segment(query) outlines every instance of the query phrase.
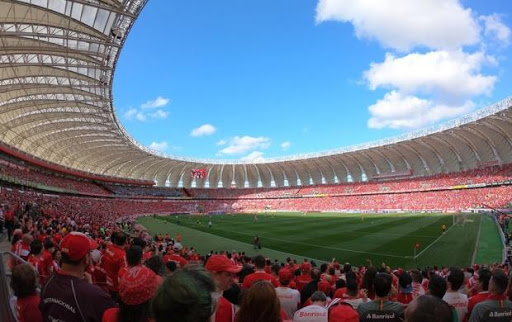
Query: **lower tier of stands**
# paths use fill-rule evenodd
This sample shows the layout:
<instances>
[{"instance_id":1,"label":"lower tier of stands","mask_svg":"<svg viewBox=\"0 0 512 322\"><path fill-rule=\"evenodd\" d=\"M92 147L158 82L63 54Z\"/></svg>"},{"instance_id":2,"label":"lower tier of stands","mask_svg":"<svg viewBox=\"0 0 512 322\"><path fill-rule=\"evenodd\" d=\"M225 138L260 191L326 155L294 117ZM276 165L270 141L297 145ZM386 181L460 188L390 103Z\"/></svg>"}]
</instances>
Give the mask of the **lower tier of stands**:
<instances>
[{"instance_id":1,"label":"lower tier of stands","mask_svg":"<svg viewBox=\"0 0 512 322\"><path fill-rule=\"evenodd\" d=\"M100 223L107 223L118 217L141 214L169 213L214 212L242 212L263 211L269 209L283 211L360 211L369 212L373 211L394 210L423 211L427 210L438 211L459 211L474 208L486 207L501 208L509 202L512 195L512 185L505 185L482 188L388 194L372 194L364 195L299 198L265 199L226 199L204 200L176 199L172 200L160 199L111 198L75 196L44 193L26 190L22 191L15 188L1 188L0 195L1 202L22 209L28 205L39 208L42 212L57 218L67 215L72 217L79 221L84 218L96 217Z\"/></svg>"}]
</instances>

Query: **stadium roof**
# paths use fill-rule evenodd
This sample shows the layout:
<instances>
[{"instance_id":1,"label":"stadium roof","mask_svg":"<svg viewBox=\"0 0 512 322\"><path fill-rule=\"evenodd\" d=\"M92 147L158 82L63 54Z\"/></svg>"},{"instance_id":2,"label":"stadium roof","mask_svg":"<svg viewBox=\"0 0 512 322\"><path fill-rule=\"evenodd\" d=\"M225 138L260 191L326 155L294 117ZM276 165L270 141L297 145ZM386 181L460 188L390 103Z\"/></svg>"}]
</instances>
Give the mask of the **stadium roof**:
<instances>
[{"instance_id":1,"label":"stadium roof","mask_svg":"<svg viewBox=\"0 0 512 322\"><path fill-rule=\"evenodd\" d=\"M512 97L457 120L432 128L381 141L319 153L265 160L256 164L238 161L207 160L161 155L138 144L123 128L114 113L112 95L112 84L116 63L125 40L134 22L148 0L0 0L0 140L7 145L34 156L69 168L107 176L153 180L159 185L191 187L278 187L366 180L375 177L410 175L419 176L472 169L482 165L512 163ZM190 172L198 168L207 169L208 177L201 179L193 179Z\"/></svg>"}]
</instances>

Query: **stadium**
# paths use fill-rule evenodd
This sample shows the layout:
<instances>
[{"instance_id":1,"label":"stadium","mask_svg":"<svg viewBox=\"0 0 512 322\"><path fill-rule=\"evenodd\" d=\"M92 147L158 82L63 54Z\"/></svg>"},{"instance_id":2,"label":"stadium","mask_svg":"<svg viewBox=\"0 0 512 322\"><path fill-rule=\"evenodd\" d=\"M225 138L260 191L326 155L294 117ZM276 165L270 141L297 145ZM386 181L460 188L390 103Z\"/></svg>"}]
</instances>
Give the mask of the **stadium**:
<instances>
[{"instance_id":1,"label":"stadium","mask_svg":"<svg viewBox=\"0 0 512 322\"><path fill-rule=\"evenodd\" d=\"M50 237L66 237L70 230L81 231L105 244L120 230L127 231L132 238L144 238L164 254L169 246L189 261L200 262L211 255L229 253L230 257L262 255L288 266L290 257L302 263L303 258L338 269L346 262L358 267L388 265L391 270L439 266L439 270L453 266L468 268L480 264L508 267L509 256L508 214L512 208L512 98L507 98L452 121L392 138L326 151L253 161L214 160L172 156L156 152L137 142L124 128L114 110L112 88L119 55L134 23L146 4L145 0L85 0L29 0L25 1L0 1L0 193L3 210L1 233L5 224L0 281L2 288L0 321L16 321L10 302L12 290L8 287L12 268L28 259L29 246L20 251L26 235L43 243ZM17 237L15 228L19 230L20 248L6 240Z\"/></svg>"}]
</instances>

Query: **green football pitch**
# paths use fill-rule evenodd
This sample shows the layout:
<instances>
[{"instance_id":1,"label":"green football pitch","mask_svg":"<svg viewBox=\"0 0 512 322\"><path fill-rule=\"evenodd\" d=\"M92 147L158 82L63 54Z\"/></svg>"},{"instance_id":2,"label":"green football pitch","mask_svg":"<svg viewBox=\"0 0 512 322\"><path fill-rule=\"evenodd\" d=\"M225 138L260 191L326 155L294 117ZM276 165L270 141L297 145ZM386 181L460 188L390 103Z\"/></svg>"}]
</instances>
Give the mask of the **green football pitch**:
<instances>
[{"instance_id":1,"label":"green football pitch","mask_svg":"<svg viewBox=\"0 0 512 322\"><path fill-rule=\"evenodd\" d=\"M186 245L196 247L200 253L204 254L212 250L244 251L249 255L260 253L267 257L283 260L289 256L301 261L306 258L328 263L334 258L342 263L365 264L369 259L375 264L385 263L393 267L452 266L469 266L474 258L492 262L500 260L501 250L495 251L490 257L486 255L488 249L479 249L479 243L490 248L499 248L500 243L496 243L497 231L488 217L479 215L467 215L465 225L452 225L454 215L448 214L362 214L314 213L301 214L291 213L280 213L276 214L266 214L207 215L203 216L191 215L140 218L139 222L153 234L162 233L181 234ZM252 243L255 236L259 236L263 246L261 250L254 250ZM487 228L487 233L480 234L483 225ZM444 234L441 228L444 223L448 227ZM211 219L212 225L210 229L208 224Z\"/></svg>"}]
</instances>

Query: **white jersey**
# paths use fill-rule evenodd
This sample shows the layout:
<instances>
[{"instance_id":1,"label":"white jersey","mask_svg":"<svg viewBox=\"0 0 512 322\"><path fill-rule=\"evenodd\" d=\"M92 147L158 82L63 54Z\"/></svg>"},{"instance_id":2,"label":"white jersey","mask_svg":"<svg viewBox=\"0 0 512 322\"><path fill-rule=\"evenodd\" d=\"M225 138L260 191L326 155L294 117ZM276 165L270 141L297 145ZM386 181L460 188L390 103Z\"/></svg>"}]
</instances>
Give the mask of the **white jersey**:
<instances>
[{"instance_id":1,"label":"white jersey","mask_svg":"<svg viewBox=\"0 0 512 322\"><path fill-rule=\"evenodd\" d=\"M292 289L288 287L277 287L276 292L281 304L282 309L287 313L288 317L292 317L297 310L301 301L300 294L298 290Z\"/></svg>"},{"instance_id":2,"label":"white jersey","mask_svg":"<svg viewBox=\"0 0 512 322\"><path fill-rule=\"evenodd\" d=\"M466 295L459 292L446 292L446 293L443 298L444 301L455 308L457 312L459 322L463 321L468 311L468 299Z\"/></svg>"},{"instance_id":3,"label":"white jersey","mask_svg":"<svg viewBox=\"0 0 512 322\"><path fill-rule=\"evenodd\" d=\"M303 308L300 310L296 311L293 317L293 322L328 322L328 311L325 307L313 304Z\"/></svg>"}]
</instances>

